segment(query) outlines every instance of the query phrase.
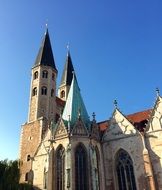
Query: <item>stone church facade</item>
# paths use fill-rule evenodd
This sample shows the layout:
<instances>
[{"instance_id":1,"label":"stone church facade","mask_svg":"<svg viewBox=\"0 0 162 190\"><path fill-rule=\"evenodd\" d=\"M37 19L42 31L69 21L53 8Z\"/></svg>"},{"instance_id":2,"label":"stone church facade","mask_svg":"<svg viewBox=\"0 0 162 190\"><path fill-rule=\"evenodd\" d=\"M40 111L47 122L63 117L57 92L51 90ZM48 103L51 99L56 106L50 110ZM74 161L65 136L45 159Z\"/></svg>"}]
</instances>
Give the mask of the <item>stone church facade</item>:
<instances>
[{"instance_id":1,"label":"stone church facade","mask_svg":"<svg viewBox=\"0 0 162 190\"><path fill-rule=\"evenodd\" d=\"M162 99L158 92L154 107L151 109L128 115L121 113L116 104L112 115L110 119L102 122L97 122L93 112L92 119L89 118L81 95L69 50L68 51L60 84L58 90L58 97L56 94L56 81L58 72L55 63L50 40L48 29L43 38L35 63L32 68L29 108L28 121L22 125L20 141L20 182L32 184L34 189L63 190L158 190L162 189Z\"/></svg>"}]
</instances>

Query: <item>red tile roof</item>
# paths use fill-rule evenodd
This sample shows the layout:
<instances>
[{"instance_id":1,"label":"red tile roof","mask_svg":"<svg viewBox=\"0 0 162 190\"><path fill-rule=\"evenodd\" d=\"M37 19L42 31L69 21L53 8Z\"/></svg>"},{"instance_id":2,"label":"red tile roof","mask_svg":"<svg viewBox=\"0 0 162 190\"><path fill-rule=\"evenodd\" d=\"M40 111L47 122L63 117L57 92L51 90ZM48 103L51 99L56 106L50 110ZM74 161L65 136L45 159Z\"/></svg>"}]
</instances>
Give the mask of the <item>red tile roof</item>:
<instances>
[{"instance_id":1,"label":"red tile roof","mask_svg":"<svg viewBox=\"0 0 162 190\"><path fill-rule=\"evenodd\" d=\"M147 109L149 110L146 110L139 112L127 115L126 114L126 118L140 131L143 131L143 127L144 129L146 122L147 124L147 121L149 118L151 111L151 109ZM98 124L101 132L103 132L108 128L110 124L108 123L111 121L107 120L105 121L99 122Z\"/></svg>"},{"instance_id":2,"label":"red tile roof","mask_svg":"<svg viewBox=\"0 0 162 190\"><path fill-rule=\"evenodd\" d=\"M56 101L57 105L64 107L65 105L65 101L64 101L58 97L56 97Z\"/></svg>"},{"instance_id":3,"label":"red tile roof","mask_svg":"<svg viewBox=\"0 0 162 190\"><path fill-rule=\"evenodd\" d=\"M138 123L144 120L150 119L149 118L149 116L151 112L151 109L150 109L143 111L132 114L127 115L126 117L130 122L134 123Z\"/></svg>"}]
</instances>

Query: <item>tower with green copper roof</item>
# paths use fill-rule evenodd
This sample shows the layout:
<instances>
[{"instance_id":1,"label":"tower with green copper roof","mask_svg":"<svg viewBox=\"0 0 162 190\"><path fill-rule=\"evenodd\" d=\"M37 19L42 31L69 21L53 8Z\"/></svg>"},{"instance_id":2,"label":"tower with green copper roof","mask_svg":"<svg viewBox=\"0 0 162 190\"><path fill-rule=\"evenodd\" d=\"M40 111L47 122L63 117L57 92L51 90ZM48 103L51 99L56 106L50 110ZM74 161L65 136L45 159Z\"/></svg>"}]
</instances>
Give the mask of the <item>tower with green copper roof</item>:
<instances>
[{"instance_id":1,"label":"tower with green copper roof","mask_svg":"<svg viewBox=\"0 0 162 190\"><path fill-rule=\"evenodd\" d=\"M78 119L80 118L88 128L89 122L89 117L85 106L80 92L80 88L79 88L77 80L75 75L73 72L73 76L70 88L67 99L63 112L62 119L66 122L70 122L70 126L74 126Z\"/></svg>"}]
</instances>

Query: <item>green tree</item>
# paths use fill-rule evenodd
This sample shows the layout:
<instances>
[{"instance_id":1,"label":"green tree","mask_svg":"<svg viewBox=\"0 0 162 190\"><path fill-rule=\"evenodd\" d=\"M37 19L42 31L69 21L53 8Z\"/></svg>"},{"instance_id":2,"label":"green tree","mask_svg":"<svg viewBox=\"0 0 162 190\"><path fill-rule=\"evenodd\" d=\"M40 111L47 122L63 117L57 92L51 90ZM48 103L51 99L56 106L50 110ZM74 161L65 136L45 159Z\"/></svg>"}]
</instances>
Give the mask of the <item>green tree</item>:
<instances>
[{"instance_id":1,"label":"green tree","mask_svg":"<svg viewBox=\"0 0 162 190\"><path fill-rule=\"evenodd\" d=\"M6 159L1 161L0 162L0 190L30 190L32 189L31 185L25 184L19 184L20 173L19 168L19 164L18 160L13 161L9 161Z\"/></svg>"}]
</instances>

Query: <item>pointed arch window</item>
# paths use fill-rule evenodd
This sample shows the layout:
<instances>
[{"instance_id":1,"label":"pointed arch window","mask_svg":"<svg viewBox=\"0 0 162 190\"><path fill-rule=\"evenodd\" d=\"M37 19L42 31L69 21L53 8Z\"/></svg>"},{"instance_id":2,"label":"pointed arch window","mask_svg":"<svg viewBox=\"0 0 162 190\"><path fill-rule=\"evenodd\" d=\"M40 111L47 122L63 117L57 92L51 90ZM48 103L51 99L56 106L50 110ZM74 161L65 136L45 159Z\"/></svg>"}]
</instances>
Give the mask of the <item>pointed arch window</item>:
<instances>
[{"instance_id":1,"label":"pointed arch window","mask_svg":"<svg viewBox=\"0 0 162 190\"><path fill-rule=\"evenodd\" d=\"M52 73L52 78L53 82L55 79L55 75L56 74Z\"/></svg>"},{"instance_id":2,"label":"pointed arch window","mask_svg":"<svg viewBox=\"0 0 162 190\"><path fill-rule=\"evenodd\" d=\"M56 153L56 189L59 190L64 190L65 188L65 150L62 145L60 145L57 150Z\"/></svg>"},{"instance_id":3,"label":"pointed arch window","mask_svg":"<svg viewBox=\"0 0 162 190\"><path fill-rule=\"evenodd\" d=\"M43 86L41 89L41 94L43 95L47 95L47 87Z\"/></svg>"},{"instance_id":4,"label":"pointed arch window","mask_svg":"<svg viewBox=\"0 0 162 190\"><path fill-rule=\"evenodd\" d=\"M75 153L75 189L78 190L88 190L87 177L88 177L87 172L87 154L85 148L81 144L77 146Z\"/></svg>"},{"instance_id":5,"label":"pointed arch window","mask_svg":"<svg viewBox=\"0 0 162 190\"><path fill-rule=\"evenodd\" d=\"M38 71L37 71L35 72L34 73L34 80L38 78Z\"/></svg>"},{"instance_id":6,"label":"pointed arch window","mask_svg":"<svg viewBox=\"0 0 162 190\"><path fill-rule=\"evenodd\" d=\"M31 156L29 155L27 155L27 161L30 161L31 160Z\"/></svg>"},{"instance_id":7,"label":"pointed arch window","mask_svg":"<svg viewBox=\"0 0 162 190\"><path fill-rule=\"evenodd\" d=\"M25 181L28 181L28 171L25 175Z\"/></svg>"},{"instance_id":8,"label":"pointed arch window","mask_svg":"<svg viewBox=\"0 0 162 190\"><path fill-rule=\"evenodd\" d=\"M48 78L48 71L44 70L42 72L42 78Z\"/></svg>"},{"instance_id":9,"label":"pointed arch window","mask_svg":"<svg viewBox=\"0 0 162 190\"><path fill-rule=\"evenodd\" d=\"M54 89L51 89L51 97L55 96L54 95Z\"/></svg>"},{"instance_id":10,"label":"pointed arch window","mask_svg":"<svg viewBox=\"0 0 162 190\"><path fill-rule=\"evenodd\" d=\"M61 98L64 98L65 96L65 91L63 89L61 92Z\"/></svg>"},{"instance_id":11,"label":"pointed arch window","mask_svg":"<svg viewBox=\"0 0 162 190\"><path fill-rule=\"evenodd\" d=\"M35 87L34 89L33 87L32 96L36 96L37 94L37 87Z\"/></svg>"},{"instance_id":12,"label":"pointed arch window","mask_svg":"<svg viewBox=\"0 0 162 190\"><path fill-rule=\"evenodd\" d=\"M136 186L134 173L133 164L132 160L128 153L124 150L121 149L117 154L116 163L116 171L118 182L118 189L121 190L136 190Z\"/></svg>"}]
</instances>

